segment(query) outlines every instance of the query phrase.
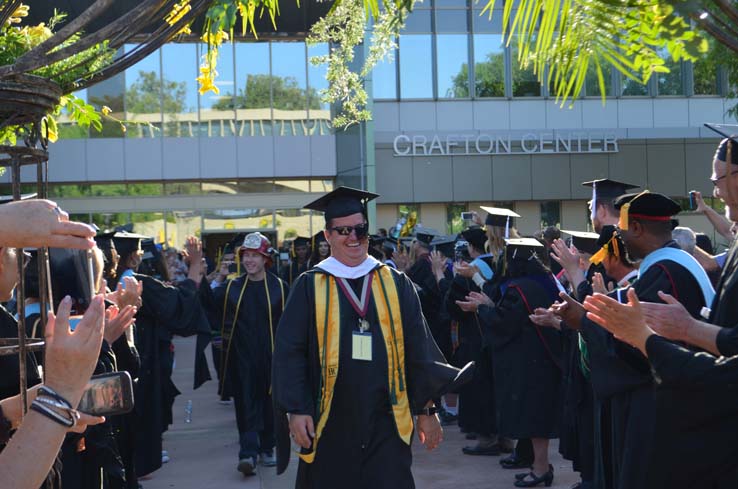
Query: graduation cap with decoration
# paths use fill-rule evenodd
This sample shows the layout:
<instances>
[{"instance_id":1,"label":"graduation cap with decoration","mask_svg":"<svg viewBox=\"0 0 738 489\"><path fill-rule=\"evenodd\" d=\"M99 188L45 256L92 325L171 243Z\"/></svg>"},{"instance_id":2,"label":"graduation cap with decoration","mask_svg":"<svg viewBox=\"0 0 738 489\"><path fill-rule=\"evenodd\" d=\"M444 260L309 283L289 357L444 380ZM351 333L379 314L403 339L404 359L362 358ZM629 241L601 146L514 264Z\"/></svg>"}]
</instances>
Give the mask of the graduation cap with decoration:
<instances>
[{"instance_id":1,"label":"graduation cap with decoration","mask_svg":"<svg viewBox=\"0 0 738 489\"><path fill-rule=\"evenodd\" d=\"M714 158L726 162L730 162L731 164L738 165L738 135L736 135L736 130L738 130L738 125L731 125L711 123L705 123L704 126L722 136L726 138L721 141L715 154Z\"/></svg>"},{"instance_id":2,"label":"graduation cap with decoration","mask_svg":"<svg viewBox=\"0 0 738 489\"><path fill-rule=\"evenodd\" d=\"M538 240L531 238L511 238L509 239L505 239L506 247L506 258L509 260L530 260L539 252L543 251L544 247Z\"/></svg>"},{"instance_id":3,"label":"graduation cap with decoration","mask_svg":"<svg viewBox=\"0 0 738 489\"><path fill-rule=\"evenodd\" d=\"M487 240L486 232L482 228L478 227L471 227L461 232L461 235L465 241L472 245L472 246L478 250L484 250L484 247Z\"/></svg>"},{"instance_id":4,"label":"graduation cap with decoration","mask_svg":"<svg viewBox=\"0 0 738 489\"><path fill-rule=\"evenodd\" d=\"M601 230L597 244L599 250L590 257L590 262L598 266L607 256L611 255L617 257L624 256L625 247L621 237L618 235L616 226L611 225L605 225Z\"/></svg>"},{"instance_id":5,"label":"graduation cap with decoration","mask_svg":"<svg viewBox=\"0 0 738 489\"><path fill-rule=\"evenodd\" d=\"M513 219L521 217L520 215L509 209L484 206L480 206L482 210L486 211L488 213L485 220L485 225L500 227L505 227L505 238L509 238L509 229L514 223Z\"/></svg>"},{"instance_id":6,"label":"graduation cap with decoration","mask_svg":"<svg viewBox=\"0 0 738 489\"><path fill-rule=\"evenodd\" d=\"M601 234L590 232L578 231L564 230L560 232L570 235L572 244L580 251L585 253L592 254L596 253L600 246L597 244Z\"/></svg>"},{"instance_id":7,"label":"graduation cap with decoration","mask_svg":"<svg viewBox=\"0 0 738 489\"><path fill-rule=\"evenodd\" d=\"M591 219L594 220L596 213L598 199L601 201L607 201L612 202L618 197L626 193L630 190L638 187L638 186L614 180L607 178L584 182L581 184L592 188L591 211Z\"/></svg>"},{"instance_id":8,"label":"graduation cap with decoration","mask_svg":"<svg viewBox=\"0 0 738 489\"><path fill-rule=\"evenodd\" d=\"M660 222L671 222L672 228L676 226L679 222L672 217L681 211L680 205L665 195L658 193L652 193L647 190L640 193L633 193L622 195L614 202L615 208L620 210L620 218L618 226L621 230L628 230L629 220L634 219L645 221Z\"/></svg>"},{"instance_id":9,"label":"graduation cap with decoration","mask_svg":"<svg viewBox=\"0 0 738 489\"><path fill-rule=\"evenodd\" d=\"M378 194L344 186L340 186L312 202L304 206L305 209L313 210L323 212L326 223L335 218L344 217L359 213L363 214L367 219L367 203L380 196Z\"/></svg>"}]
</instances>

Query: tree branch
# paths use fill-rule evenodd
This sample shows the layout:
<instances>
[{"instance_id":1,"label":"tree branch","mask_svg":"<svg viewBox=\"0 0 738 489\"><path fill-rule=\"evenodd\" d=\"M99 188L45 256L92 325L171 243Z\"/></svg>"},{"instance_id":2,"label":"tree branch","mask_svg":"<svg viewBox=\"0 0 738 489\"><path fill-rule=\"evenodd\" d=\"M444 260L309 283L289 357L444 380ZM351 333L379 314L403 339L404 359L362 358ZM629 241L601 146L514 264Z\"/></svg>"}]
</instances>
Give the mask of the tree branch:
<instances>
[{"instance_id":1,"label":"tree branch","mask_svg":"<svg viewBox=\"0 0 738 489\"><path fill-rule=\"evenodd\" d=\"M709 18L709 17L702 19L698 13L691 13L690 18L701 28L707 32L719 42L732 51L738 54L738 40L721 29L713 22Z\"/></svg>"}]
</instances>

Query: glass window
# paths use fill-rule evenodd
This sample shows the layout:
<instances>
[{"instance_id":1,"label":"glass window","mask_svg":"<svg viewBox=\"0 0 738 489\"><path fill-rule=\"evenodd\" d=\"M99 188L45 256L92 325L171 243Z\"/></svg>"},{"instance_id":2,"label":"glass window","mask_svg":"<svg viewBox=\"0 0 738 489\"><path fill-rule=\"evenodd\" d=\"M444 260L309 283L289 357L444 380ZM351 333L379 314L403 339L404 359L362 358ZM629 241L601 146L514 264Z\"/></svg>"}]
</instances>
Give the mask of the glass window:
<instances>
[{"instance_id":1,"label":"glass window","mask_svg":"<svg viewBox=\"0 0 738 489\"><path fill-rule=\"evenodd\" d=\"M658 91L658 95L683 95L684 91L682 61L674 61L669 53L665 49L661 54L665 61L665 66L670 70L669 73L657 73Z\"/></svg>"},{"instance_id":2,"label":"glass window","mask_svg":"<svg viewBox=\"0 0 738 489\"><path fill-rule=\"evenodd\" d=\"M167 233L166 240L167 245L179 249L183 248L187 237L192 236L197 236L201 234L201 217L199 211L190 210L188 211L169 211L166 215L167 224L166 233Z\"/></svg>"},{"instance_id":3,"label":"glass window","mask_svg":"<svg viewBox=\"0 0 738 489\"><path fill-rule=\"evenodd\" d=\"M560 226L560 201L544 201L540 203L541 226L540 224L541 229L542 229L548 226Z\"/></svg>"},{"instance_id":4,"label":"glass window","mask_svg":"<svg viewBox=\"0 0 738 489\"><path fill-rule=\"evenodd\" d=\"M393 228L388 231L391 237L410 236L416 224L421 223L420 206L417 204L400 204L398 207L399 219Z\"/></svg>"},{"instance_id":5,"label":"glass window","mask_svg":"<svg viewBox=\"0 0 738 489\"><path fill-rule=\"evenodd\" d=\"M165 182L163 185L163 195L198 195L202 193L200 183L194 182Z\"/></svg>"},{"instance_id":6,"label":"glass window","mask_svg":"<svg viewBox=\"0 0 738 489\"><path fill-rule=\"evenodd\" d=\"M397 99L397 82L396 78L397 56L397 51L393 50L391 54L391 59L389 56L377 63L373 69L373 95L374 99Z\"/></svg>"},{"instance_id":7,"label":"glass window","mask_svg":"<svg viewBox=\"0 0 738 489\"><path fill-rule=\"evenodd\" d=\"M412 13L410 13L406 20L405 26L401 32L402 34L413 33L431 33L431 11L427 10L419 10L415 9Z\"/></svg>"},{"instance_id":8,"label":"glass window","mask_svg":"<svg viewBox=\"0 0 738 489\"><path fill-rule=\"evenodd\" d=\"M334 190L334 182L331 180L312 180L310 186L311 192L329 192Z\"/></svg>"},{"instance_id":9,"label":"glass window","mask_svg":"<svg viewBox=\"0 0 738 489\"><path fill-rule=\"evenodd\" d=\"M113 197L118 196L127 196L128 192L126 184L94 184L89 186L89 195L94 197L109 196ZM131 184L132 187L136 184Z\"/></svg>"},{"instance_id":10,"label":"glass window","mask_svg":"<svg viewBox=\"0 0 738 489\"><path fill-rule=\"evenodd\" d=\"M123 72L86 89L87 95L87 102L95 107L99 110L104 106L109 107L112 111L110 115L118 119L125 119L125 103L124 98L126 91L126 81L128 78L128 72ZM106 117L102 117L102 131L98 131L92 128L89 133L91 138L109 138L124 137L123 127L117 122ZM129 130L138 131L137 127L129 124ZM130 70L132 77L135 72Z\"/></svg>"},{"instance_id":11,"label":"glass window","mask_svg":"<svg viewBox=\"0 0 738 489\"><path fill-rule=\"evenodd\" d=\"M242 181L202 182L202 194L234 194L261 193L270 193L274 191L274 186L271 180L246 180Z\"/></svg>"},{"instance_id":12,"label":"glass window","mask_svg":"<svg viewBox=\"0 0 738 489\"><path fill-rule=\"evenodd\" d=\"M488 12L485 12L481 9L476 9L472 11L472 17L473 29L475 33L486 33L501 34L502 30L503 10L499 9L494 9L492 15L491 20Z\"/></svg>"},{"instance_id":13,"label":"glass window","mask_svg":"<svg viewBox=\"0 0 738 489\"><path fill-rule=\"evenodd\" d=\"M310 192L310 180L276 180L274 183L274 192Z\"/></svg>"},{"instance_id":14,"label":"glass window","mask_svg":"<svg viewBox=\"0 0 738 489\"><path fill-rule=\"evenodd\" d=\"M236 115L238 136L268 136L272 134L271 88L270 63L270 43L264 42L257 43L237 42L235 46L237 75L236 80Z\"/></svg>"},{"instance_id":15,"label":"glass window","mask_svg":"<svg viewBox=\"0 0 738 489\"><path fill-rule=\"evenodd\" d=\"M162 122L161 92L162 88L160 68L160 50L157 50L125 71L125 104L126 120L132 123L127 124L126 137L141 138L160 137ZM126 50L132 49L134 46L127 46Z\"/></svg>"},{"instance_id":16,"label":"glass window","mask_svg":"<svg viewBox=\"0 0 738 489\"><path fill-rule=\"evenodd\" d=\"M475 34L473 38L474 44L475 88L475 93L476 97L503 97L505 94L505 68L503 39L501 34Z\"/></svg>"},{"instance_id":17,"label":"glass window","mask_svg":"<svg viewBox=\"0 0 738 489\"><path fill-rule=\"evenodd\" d=\"M58 137L61 139L80 139L89 137L89 131L97 132L97 130L93 128L83 128L76 124L71 122L69 116L69 112L66 108L63 113L59 115L56 119L58 127ZM87 103L87 88L73 93L73 95Z\"/></svg>"},{"instance_id":18,"label":"glass window","mask_svg":"<svg viewBox=\"0 0 738 489\"><path fill-rule=\"evenodd\" d=\"M647 84L643 84L638 81L628 77L622 74L622 83L621 96L647 96L649 93L648 86Z\"/></svg>"},{"instance_id":19,"label":"glass window","mask_svg":"<svg viewBox=\"0 0 738 489\"><path fill-rule=\"evenodd\" d=\"M461 217L461 212L466 212L467 208L466 204L450 204L446 205L447 213L446 234L451 235L456 235L465 229L465 222Z\"/></svg>"},{"instance_id":20,"label":"glass window","mask_svg":"<svg viewBox=\"0 0 738 489\"><path fill-rule=\"evenodd\" d=\"M431 35L407 35L400 37L399 43L400 51L400 75L401 95L402 99L433 98L432 68L429 62L432 58Z\"/></svg>"},{"instance_id":21,"label":"glass window","mask_svg":"<svg viewBox=\"0 0 738 489\"><path fill-rule=\"evenodd\" d=\"M225 43L220 47L216 70L218 74L215 83L219 90L219 94L209 91L199 95L200 117L199 131L201 136L210 137L219 137L232 136L236 134L236 128L234 110L235 79L234 74L234 43ZM199 57L199 65L203 64L207 51L207 45L198 43Z\"/></svg>"},{"instance_id":22,"label":"glass window","mask_svg":"<svg viewBox=\"0 0 738 489\"><path fill-rule=\"evenodd\" d=\"M94 213L90 215L85 214L85 219L81 222L87 222L94 223L99 228L104 231L113 229L117 227L122 226L131 222L131 218L130 213L125 212L123 213L114 213L110 212L108 213Z\"/></svg>"},{"instance_id":23,"label":"glass window","mask_svg":"<svg viewBox=\"0 0 738 489\"><path fill-rule=\"evenodd\" d=\"M437 42L437 82L439 98L469 98L468 42L468 36L464 34L440 34L436 36Z\"/></svg>"},{"instance_id":24,"label":"glass window","mask_svg":"<svg viewBox=\"0 0 738 489\"><path fill-rule=\"evenodd\" d=\"M436 10L436 32L441 33L464 33L468 32L468 25L467 10Z\"/></svg>"},{"instance_id":25,"label":"glass window","mask_svg":"<svg viewBox=\"0 0 738 489\"><path fill-rule=\"evenodd\" d=\"M722 46L719 51L713 38L709 38L708 41L710 46L708 52L702 55L699 60L693 63L694 95L719 95L718 79L719 67L721 59Z\"/></svg>"},{"instance_id":26,"label":"glass window","mask_svg":"<svg viewBox=\"0 0 738 489\"><path fill-rule=\"evenodd\" d=\"M133 224L133 232L139 234L151 237L155 243L164 243L166 240L166 234L165 230L166 226L163 212L135 212L131 214L130 222Z\"/></svg>"},{"instance_id":27,"label":"glass window","mask_svg":"<svg viewBox=\"0 0 738 489\"><path fill-rule=\"evenodd\" d=\"M308 45L308 102L310 113L310 120L308 123L307 130L310 135L330 135L330 106L321 100L321 91L328 89L327 72L327 64L315 65L309 61L312 57L327 55L329 51L328 44L323 43L315 45Z\"/></svg>"},{"instance_id":28,"label":"glass window","mask_svg":"<svg viewBox=\"0 0 738 489\"><path fill-rule=\"evenodd\" d=\"M274 130L275 135L290 136L306 134L305 127L307 119L307 77L306 68L307 56L305 42L273 42L272 47L272 91Z\"/></svg>"},{"instance_id":29,"label":"glass window","mask_svg":"<svg viewBox=\"0 0 738 489\"><path fill-rule=\"evenodd\" d=\"M520 61L518 57L517 39L513 39L510 44L511 48L512 79L513 83L513 88L512 92L514 97L536 97L541 95L541 87L531 65L524 69L520 69Z\"/></svg>"},{"instance_id":30,"label":"glass window","mask_svg":"<svg viewBox=\"0 0 738 489\"><path fill-rule=\"evenodd\" d=\"M159 183L129 183L127 186L128 195L133 196L158 196L163 195L163 184Z\"/></svg>"},{"instance_id":31,"label":"glass window","mask_svg":"<svg viewBox=\"0 0 738 489\"><path fill-rule=\"evenodd\" d=\"M434 4L436 8L441 7L462 7L462 8L467 6L467 0L435 0Z\"/></svg>"},{"instance_id":32,"label":"glass window","mask_svg":"<svg viewBox=\"0 0 738 489\"><path fill-rule=\"evenodd\" d=\"M74 198L91 196L90 185L68 184L70 185L49 185L49 196L55 198ZM7 196L10 192L10 189L8 185L8 190L0 189L0 193Z\"/></svg>"},{"instance_id":33,"label":"glass window","mask_svg":"<svg viewBox=\"0 0 738 489\"><path fill-rule=\"evenodd\" d=\"M585 80L585 89L584 94L587 96L600 96L602 95L596 70L596 66L593 60L590 60ZM603 62L600 66L602 70L602 74L605 87L605 95L610 95L612 87L612 66L608 63Z\"/></svg>"},{"instance_id":34,"label":"glass window","mask_svg":"<svg viewBox=\"0 0 738 489\"><path fill-rule=\"evenodd\" d=\"M241 231L273 228L273 213L272 209L241 208L237 209L223 209L203 211L203 229L212 230L237 230Z\"/></svg>"},{"instance_id":35,"label":"glass window","mask_svg":"<svg viewBox=\"0 0 738 489\"><path fill-rule=\"evenodd\" d=\"M179 137L196 137L198 120L197 105L197 98L198 90L196 78L199 75L196 44L167 43L162 48L162 104L164 115L164 136Z\"/></svg>"},{"instance_id":36,"label":"glass window","mask_svg":"<svg viewBox=\"0 0 738 489\"><path fill-rule=\"evenodd\" d=\"M281 245L285 240L294 238L298 236L306 237L310 237L314 234L312 224L311 215L310 211L298 209L284 209L276 211L276 221L275 225L278 232L278 239Z\"/></svg>"}]
</instances>

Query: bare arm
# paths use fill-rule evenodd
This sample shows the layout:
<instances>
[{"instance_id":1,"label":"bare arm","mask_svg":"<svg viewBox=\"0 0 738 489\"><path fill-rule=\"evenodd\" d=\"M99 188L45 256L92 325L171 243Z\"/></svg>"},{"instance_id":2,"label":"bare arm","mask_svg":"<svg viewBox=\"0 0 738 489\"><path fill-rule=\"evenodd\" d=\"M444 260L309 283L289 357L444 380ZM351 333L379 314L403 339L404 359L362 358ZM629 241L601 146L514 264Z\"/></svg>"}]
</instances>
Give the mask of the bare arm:
<instances>
[{"instance_id":1,"label":"bare arm","mask_svg":"<svg viewBox=\"0 0 738 489\"><path fill-rule=\"evenodd\" d=\"M730 241L734 238L731 228L732 224L725 216L720 214L712 208L706 205L700 192L695 192L695 197L697 205L696 211L704 214L714 227L718 233L728 240Z\"/></svg>"}]
</instances>

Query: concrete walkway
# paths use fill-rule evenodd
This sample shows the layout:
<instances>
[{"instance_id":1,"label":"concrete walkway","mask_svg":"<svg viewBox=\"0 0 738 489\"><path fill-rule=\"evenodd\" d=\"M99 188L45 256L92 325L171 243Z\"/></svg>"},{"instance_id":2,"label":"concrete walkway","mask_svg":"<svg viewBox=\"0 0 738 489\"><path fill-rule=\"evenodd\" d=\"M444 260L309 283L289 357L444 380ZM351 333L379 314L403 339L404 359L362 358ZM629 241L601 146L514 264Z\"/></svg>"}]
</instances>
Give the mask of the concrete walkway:
<instances>
[{"instance_id":1,"label":"concrete walkway","mask_svg":"<svg viewBox=\"0 0 738 489\"><path fill-rule=\"evenodd\" d=\"M175 423L165 435L164 445L172 460L146 480L140 481L145 489L161 489L170 488L197 489L211 487L222 489L293 489L297 463L294 459L285 475L277 476L274 468L259 468L257 475L246 478L236 471L238 442L233 405L220 405L216 395L217 383L211 380L196 391L192 390L194 351L194 338L177 338L175 342L177 363L174 373L174 381L183 394L175 401L174 412ZM515 471L502 469L498 463L499 457L478 457L463 455L460 448L473 442L466 441L456 426L445 427L445 441L436 451L428 452L415 439L413 468L417 489L444 489L448 488L481 489L514 487L512 483ZM571 464L560 457L554 440L550 451L555 473L554 488L568 488L578 480L571 470ZM192 423L185 423L185 406L188 399L193 401Z\"/></svg>"}]
</instances>

